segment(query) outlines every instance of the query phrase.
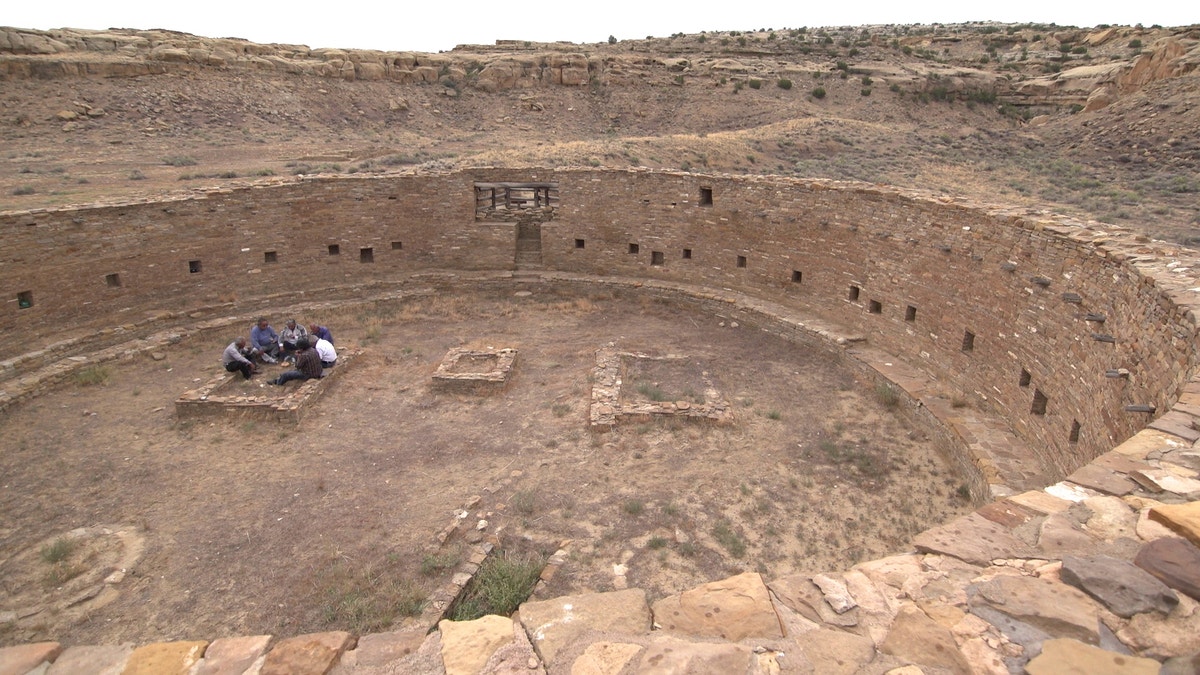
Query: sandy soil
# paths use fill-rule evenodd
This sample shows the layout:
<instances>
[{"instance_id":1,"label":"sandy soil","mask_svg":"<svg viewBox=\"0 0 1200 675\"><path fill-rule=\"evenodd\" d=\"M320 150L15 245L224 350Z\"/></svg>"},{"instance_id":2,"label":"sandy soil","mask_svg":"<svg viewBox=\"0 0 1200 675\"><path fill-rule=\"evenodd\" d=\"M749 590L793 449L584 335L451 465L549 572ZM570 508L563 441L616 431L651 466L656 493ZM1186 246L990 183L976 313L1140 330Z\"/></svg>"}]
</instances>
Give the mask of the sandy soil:
<instances>
[{"instance_id":1,"label":"sandy soil","mask_svg":"<svg viewBox=\"0 0 1200 675\"><path fill-rule=\"evenodd\" d=\"M614 564L626 565L625 582L658 597L742 570L755 568L771 578L798 570L826 571L902 549L911 534L969 509L955 492L961 482L921 430L911 428L866 386L826 358L758 331L643 299L614 296L566 297L543 289L519 298L509 290L417 300L306 317L332 326L339 346L360 345L366 350L298 427L231 421L189 424L173 418L173 398L219 373L219 353L230 336L192 339L171 347L159 362L147 357L113 366L101 385L73 383L0 416L0 607L23 617L0 634L0 645L54 639L70 644L202 638L254 633L285 635L335 628L362 628L331 610L331 579L370 569L430 590L450 572L427 567L432 555L451 562L463 543L457 538L438 550L434 537L473 494L483 496L476 512L506 547L552 552L565 544L570 558L546 589L554 593L615 588ZM597 348L611 344L623 350L687 356L687 361L635 373L656 388L681 397L710 380L735 411L731 423L717 426L674 420L627 423L601 435L588 430L589 380ZM519 352L514 379L504 392L482 396L434 394L429 378L448 349L460 346L515 347ZM63 536L79 541L63 560L51 563L46 549ZM78 599L109 573L124 577L100 595ZM114 536L124 542L125 558L114 552Z\"/></svg>"}]
</instances>

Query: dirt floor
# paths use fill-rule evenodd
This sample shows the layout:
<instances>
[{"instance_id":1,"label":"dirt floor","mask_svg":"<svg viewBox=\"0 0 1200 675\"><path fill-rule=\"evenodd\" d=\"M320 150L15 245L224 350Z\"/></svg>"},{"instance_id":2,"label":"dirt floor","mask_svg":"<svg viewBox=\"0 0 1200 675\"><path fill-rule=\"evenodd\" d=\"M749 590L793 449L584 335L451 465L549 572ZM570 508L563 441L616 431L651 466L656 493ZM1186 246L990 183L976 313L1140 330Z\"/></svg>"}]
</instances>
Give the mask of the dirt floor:
<instances>
[{"instance_id":1,"label":"dirt floor","mask_svg":"<svg viewBox=\"0 0 1200 675\"><path fill-rule=\"evenodd\" d=\"M747 569L768 576L843 569L860 560L906 549L911 534L970 509L957 490L962 483L920 428L912 428L877 392L822 355L723 319L634 297L564 296L536 287L530 296L510 290L438 297L298 318L329 324L341 348L356 344L364 349L298 427L248 421L188 423L174 418L173 399L219 373L219 353L232 335L189 339L157 355L111 366L0 416L0 617L9 612L0 645L54 639L69 644L135 642L262 633L286 635L337 628L359 632L383 629L402 608L368 606L384 586L422 593L445 581L478 517L506 547L549 554L565 545L569 558L547 589L552 594L630 586L645 588L651 600ZM608 434L589 431L590 379L597 349L610 345L625 351L686 356L686 360L631 364L621 400L702 400L710 383L733 411L727 425L668 419L623 422ZM514 377L505 391L486 395L433 393L429 378L450 347L517 348ZM439 549L434 538L473 494L483 497L460 534ZM269 366L249 387L263 386L279 367Z\"/></svg>"}]
</instances>

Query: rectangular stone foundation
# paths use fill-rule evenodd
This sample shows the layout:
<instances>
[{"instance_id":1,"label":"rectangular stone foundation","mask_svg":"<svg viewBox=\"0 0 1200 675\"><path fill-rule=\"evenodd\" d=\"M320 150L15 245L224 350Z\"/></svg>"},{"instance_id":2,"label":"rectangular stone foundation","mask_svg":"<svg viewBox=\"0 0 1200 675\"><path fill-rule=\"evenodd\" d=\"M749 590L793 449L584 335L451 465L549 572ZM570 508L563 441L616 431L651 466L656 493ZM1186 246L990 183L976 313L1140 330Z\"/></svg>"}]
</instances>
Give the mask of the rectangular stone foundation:
<instances>
[{"instance_id":1,"label":"rectangular stone foundation","mask_svg":"<svg viewBox=\"0 0 1200 675\"><path fill-rule=\"evenodd\" d=\"M334 381L342 376L361 351L347 350L340 353L335 367L325 370L323 377L281 387L269 386L255 389L252 393L238 393L237 386L243 381L240 373L222 373L199 388L184 393L174 401L177 419L217 419L221 418L293 423L299 423L306 412ZM255 377L269 379L268 371Z\"/></svg>"},{"instance_id":2,"label":"rectangular stone foundation","mask_svg":"<svg viewBox=\"0 0 1200 675\"><path fill-rule=\"evenodd\" d=\"M432 378L432 386L437 391L455 393L485 394L503 390L509 383L518 352L511 348L495 349L491 348L475 349L453 348L446 354Z\"/></svg>"},{"instance_id":3,"label":"rectangular stone foundation","mask_svg":"<svg viewBox=\"0 0 1200 675\"><path fill-rule=\"evenodd\" d=\"M589 414L589 422L592 430L602 432L610 430L618 421L631 418L647 421L656 417L673 417L691 421L703 421L721 423L729 421L732 415L729 405L709 382L704 394L704 403L684 401L640 402L627 403L621 401L626 359L647 359L664 360L686 358L681 356L665 356L657 357L639 353L622 352L609 348L602 348L596 352L596 363L592 375L592 399Z\"/></svg>"}]
</instances>

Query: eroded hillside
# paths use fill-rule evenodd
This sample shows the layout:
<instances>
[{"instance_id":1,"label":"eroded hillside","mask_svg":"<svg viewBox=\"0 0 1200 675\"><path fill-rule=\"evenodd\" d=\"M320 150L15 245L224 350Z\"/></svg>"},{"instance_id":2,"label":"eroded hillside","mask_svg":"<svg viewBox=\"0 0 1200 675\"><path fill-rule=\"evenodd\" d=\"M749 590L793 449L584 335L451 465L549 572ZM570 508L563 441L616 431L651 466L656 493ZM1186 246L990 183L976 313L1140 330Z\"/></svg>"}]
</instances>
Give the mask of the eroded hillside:
<instances>
[{"instance_id":1,"label":"eroded hillside","mask_svg":"<svg viewBox=\"0 0 1200 675\"><path fill-rule=\"evenodd\" d=\"M502 42L492 46L463 46L442 54L321 49L199 37L168 31L0 30L0 136L6 146L0 171L0 210L26 209L268 180L283 180L300 173L397 171L415 166L596 165L828 177L917 187L985 201L1023 204L1138 227L1157 237L1188 243L1200 242L1200 95L1200 29L1121 27L1082 29L1040 25L967 24L732 31L594 44Z\"/></svg>"}]
</instances>

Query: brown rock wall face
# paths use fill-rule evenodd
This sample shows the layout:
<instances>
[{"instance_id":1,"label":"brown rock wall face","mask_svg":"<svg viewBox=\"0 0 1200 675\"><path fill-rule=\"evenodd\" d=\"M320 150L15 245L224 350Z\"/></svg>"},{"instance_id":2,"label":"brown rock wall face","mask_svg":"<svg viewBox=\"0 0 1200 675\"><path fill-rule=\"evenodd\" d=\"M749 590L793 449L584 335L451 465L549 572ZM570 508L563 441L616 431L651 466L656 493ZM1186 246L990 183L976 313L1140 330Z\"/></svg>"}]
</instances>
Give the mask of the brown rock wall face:
<instances>
[{"instance_id":1,"label":"brown rock wall face","mask_svg":"<svg viewBox=\"0 0 1200 675\"><path fill-rule=\"evenodd\" d=\"M1130 260L1137 246L1100 243L1095 231L1007 215L879 188L763 177L720 177L642 171L485 169L438 175L311 179L160 202L0 215L5 245L0 253L0 330L31 351L61 339L64 330L139 323L158 313L221 305L235 298L288 297L335 286L402 283L423 270L514 270L517 224L475 220L474 182L558 182L560 199L554 220L541 224L541 266L563 272L644 278L736 291L815 314L958 387L973 405L995 409L1037 452L1050 475L1062 477L1150 422L1152 414L1127 410L1132 405L1166 411L1196 366L1195 326L1188 310L1168 298L1161 281L1142 274Z\"/></svg>"}]
</instances>

